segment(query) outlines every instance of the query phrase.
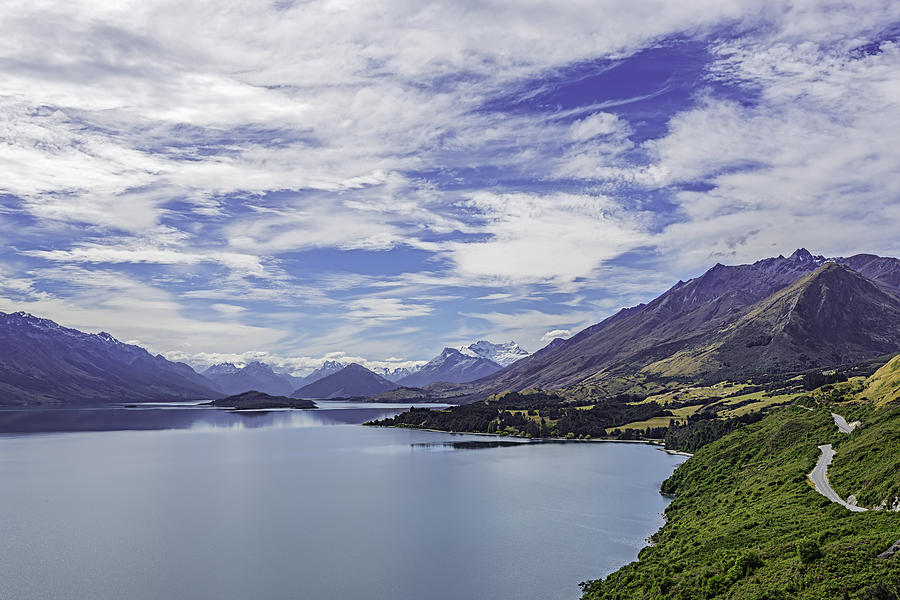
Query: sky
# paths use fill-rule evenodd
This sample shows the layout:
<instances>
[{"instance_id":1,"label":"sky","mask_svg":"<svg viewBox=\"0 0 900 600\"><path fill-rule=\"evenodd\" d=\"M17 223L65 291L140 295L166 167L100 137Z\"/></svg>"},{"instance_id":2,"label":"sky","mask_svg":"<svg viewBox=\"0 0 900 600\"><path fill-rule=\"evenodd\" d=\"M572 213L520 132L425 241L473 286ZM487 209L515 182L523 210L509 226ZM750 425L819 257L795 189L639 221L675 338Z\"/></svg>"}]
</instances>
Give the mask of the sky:
<instances>
[{"instance_id":1,"label":"sky","mask_svg":"<svg viewBox=\"0 0 900 600\"><path fill-rule=\"evenodd\" d=\"M446 345L514 340L531 352L655 295L715 265L748 262L805 247L817 255L843 256L864 252L900 257L900 3L892 0L734 0L406 1L5 1L0 8L0 231L0 311L26 311L85 331L102 331L195 366L260 358L302 374L329 358L395 367L431 359Z\"/></svg>"}]
</instances>

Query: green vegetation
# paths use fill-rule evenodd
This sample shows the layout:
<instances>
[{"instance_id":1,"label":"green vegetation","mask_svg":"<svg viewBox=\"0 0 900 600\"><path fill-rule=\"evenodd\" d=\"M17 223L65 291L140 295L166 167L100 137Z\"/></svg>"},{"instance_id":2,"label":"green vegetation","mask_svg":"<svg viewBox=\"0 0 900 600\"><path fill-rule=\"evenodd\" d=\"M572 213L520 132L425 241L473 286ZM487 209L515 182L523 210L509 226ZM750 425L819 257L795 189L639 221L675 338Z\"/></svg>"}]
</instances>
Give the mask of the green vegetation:
<instances>
[{"instance_id":1,"label":"green vegetation","mask_svg":"<svg viewBox=\"0 0 900 600\"><path fill-rule=\"evenodd\" d=\"M900 597L900 560L875 558L900 537L900 514L883 511L853 513L815 493L806 480L818 457L818 444L833 443L838 453L829 475L846 483L854 480L861 497L878 499L898 488L897 463L885 459L900 454L900 439L887 433L900 431L900 416L897 411L856 410L867 412L864 429L849 435L839 433L829 414L830 406L810 411L792 406L776 409L761 421L741 427L712 443L703 446L662 485L662 492L676 496L666 511L667 523L653 538L654 545L641 550L639 560L600 580L583 583L584 599L728 598L754 600L789 598L828 599L832 598L875 599ZM838 461L879 439L884 441L870 461ZM707 419L694 427L717 427L725 421Z\"/></svg>"},{"instance_id":2,"label":"green vegetation","mask_svg":"<svg viewBox=\"0 0 900 600\"><path fill-rule=\"evenodd\" d=\"M606 437L606 429L631 422L670 415L656 403L629 404L627 397L598 401L590 405L577 405L569 403L562 395L532 390L520 392L508 392L490 397L486 401L458 406L443 410L413 409L394 417L368 423L369 425L407 427L459 432L476 432L525 437L565 437L571 439Z\"/></svg>"},{"instance_id":3,"label":"green vegetation","mask_svg":"<svg viewBox=\"0 0 900 600\"><path fill-rule=\"evenodd\" d=\"M875 507L882 505L889 507L900 506L900 437L900 408L876 409L865 407L848 410L843 406L839 412L848 414L853 419L861 420L863 425L852 434L843 436L835 446L836 454L833 462L829 469L829 479L836 491L844 498L855 495L860 506Z\"/></svg>"},{"instance_id":4,"label":"green vegetation","mask_svg":"<svg viewBox=\"0 0 900 600\"><path fill-rule=\"evenodd\" d=\"M763 412L748 413L736 417L727 419L719 419L710 413L701 414L691 418L683 426L670 426L665 432L665 444L667 449L693 453L704 446L745 425L760 421L764 416Z\"/></svg>"},{"instance_id":5,"label":"green vegetation","mask_svg":"<svg viewBox=\"0 0 900 600\"><path fill-rule=\"evenodd\" d=\"M897 356L878 370L870 377L864 390L862 391L861 396L879 406L885 405L889 403L900 401L900 356Z\"/></svg>"}]
</instances>

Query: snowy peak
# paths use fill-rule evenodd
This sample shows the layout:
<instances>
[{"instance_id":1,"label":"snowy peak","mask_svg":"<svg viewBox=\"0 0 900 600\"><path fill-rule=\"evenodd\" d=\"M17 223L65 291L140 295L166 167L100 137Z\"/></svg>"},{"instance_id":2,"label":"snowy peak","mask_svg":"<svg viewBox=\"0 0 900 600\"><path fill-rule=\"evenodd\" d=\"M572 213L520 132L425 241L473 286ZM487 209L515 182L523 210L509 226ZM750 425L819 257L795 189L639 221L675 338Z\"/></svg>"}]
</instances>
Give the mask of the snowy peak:
<instances>
[{"instance_id":1,"label":"snowy peak","mask_svg":"<svg viewBox=\"0 0 900 600\"><path fill-rule=\"evenodd\" d=\"M296 381L298 387L309 385L326 377L344 369L346 365L338 361L330 360L326 360L323 365L309 374Z\"/></svg>"},{"instance_id":2,"label":"snowy peak","mask_svg":"<svg viewBox=\"0 0 900 600\"><path fill-rule=\"evenodd\" d=\"M375 367L370 370L390 381L395 382L416 372L422 367L420 366L413 366L409 367L397 367L393 368L389 367Z\"/></svg>"},{"instance_id":3,"label":"snowy peak","mask_svg":"<svg viewBox=\"0 0 900 600\"><path fill-rule=\"evenodd\" d=\"M484 358L505 367L522 358L531 354L519 346L516 342L512 341L499 344L494 344L485 340L481 340L466 346L461 346L457 348L459 352L467 356Z\"/></svg>"},{"instance_id":4,"label":"snowy peak","mask_svg":"<svg viewBox=\"0 0 900 600\"><path fill-rule=\"evenodd\" d=\"M203 376L213 383L217 388L230 395L238 394L250 391L257 391L274 395L285 395L294 389L294 381L289 375L276 373L270 365L257 361L253 361L241 367L229 362L222 363L211 366L203 372Z\"/></svg>"},{"instance_id":5,"label":"snowy peak","mask_svg":"<svg viewBox=\"0 0 900 600\"><path fill-rule=\"evenodd\" d=\"M201 373L206 377L226 374L233 374L238 372L241 369L232 363L226 362L210 366Z\"/></svg>"},{"instance_id":6,"label":"snowy peak","mask_svg":"<svg viewBox=\"0 0 900 600\"><path fill-rule=\"evenodd\" d=\"M455 348L445 347L440 354L411 375L399 379L397 383L403 386L412 387L420 387L439 382L462 383L472 381L491 374L501 369L501 365L489 359L476 355L466 346L467 353Z\"/></svg>"}]
</instances>

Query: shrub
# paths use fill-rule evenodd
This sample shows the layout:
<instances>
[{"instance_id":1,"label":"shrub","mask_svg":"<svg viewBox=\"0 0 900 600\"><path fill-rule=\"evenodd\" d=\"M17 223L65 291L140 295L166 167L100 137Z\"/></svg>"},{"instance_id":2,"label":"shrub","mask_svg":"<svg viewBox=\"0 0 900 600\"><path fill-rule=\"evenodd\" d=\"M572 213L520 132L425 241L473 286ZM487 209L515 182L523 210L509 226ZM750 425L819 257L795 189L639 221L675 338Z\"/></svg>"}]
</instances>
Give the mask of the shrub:
<instances>
[{"instance_id":1,"label":"shrub","mask_svg":"<svg viewBox=\"0 0 900 600\"><path fill-rule=\"evenodd\" d=\"M797 552L800 559L803 564L809 564L816 560L822 556L821 549L818 542L812 539L804 539L797 543Z\"/></svg>"}]
</instances>

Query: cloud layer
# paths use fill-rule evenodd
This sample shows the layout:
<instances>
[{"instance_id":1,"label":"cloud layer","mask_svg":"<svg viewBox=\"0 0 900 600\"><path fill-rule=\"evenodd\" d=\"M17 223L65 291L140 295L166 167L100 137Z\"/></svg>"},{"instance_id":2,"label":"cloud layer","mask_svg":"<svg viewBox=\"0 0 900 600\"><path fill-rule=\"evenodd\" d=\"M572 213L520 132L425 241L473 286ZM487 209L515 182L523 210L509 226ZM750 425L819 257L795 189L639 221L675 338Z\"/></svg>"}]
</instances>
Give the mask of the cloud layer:
<instances>
[{"instance_id":1,"label":"cloud layer","mask_svg":"<svg viewBox=\"0 0 900 600\"><path fill-rule=\"evenodd\" d=\"M715 262L752 260L805 246L824 254L900 253L900 157L893 146L900 133L900 5L884 0L845 2L722 0L676 4L663 1L419 3L391 2L60 2L10 2L0 8L0 73L5 81L0 97L0 230L8 242L0 254L0 309L27 310L91 330L102 329L182 357L271 355L313 366L331 352L358 357L426 360L445 344L474 338L515 339L533 351L557 334L596 322L619 307L646 299Z\"/></svg>"}]
</instances>

